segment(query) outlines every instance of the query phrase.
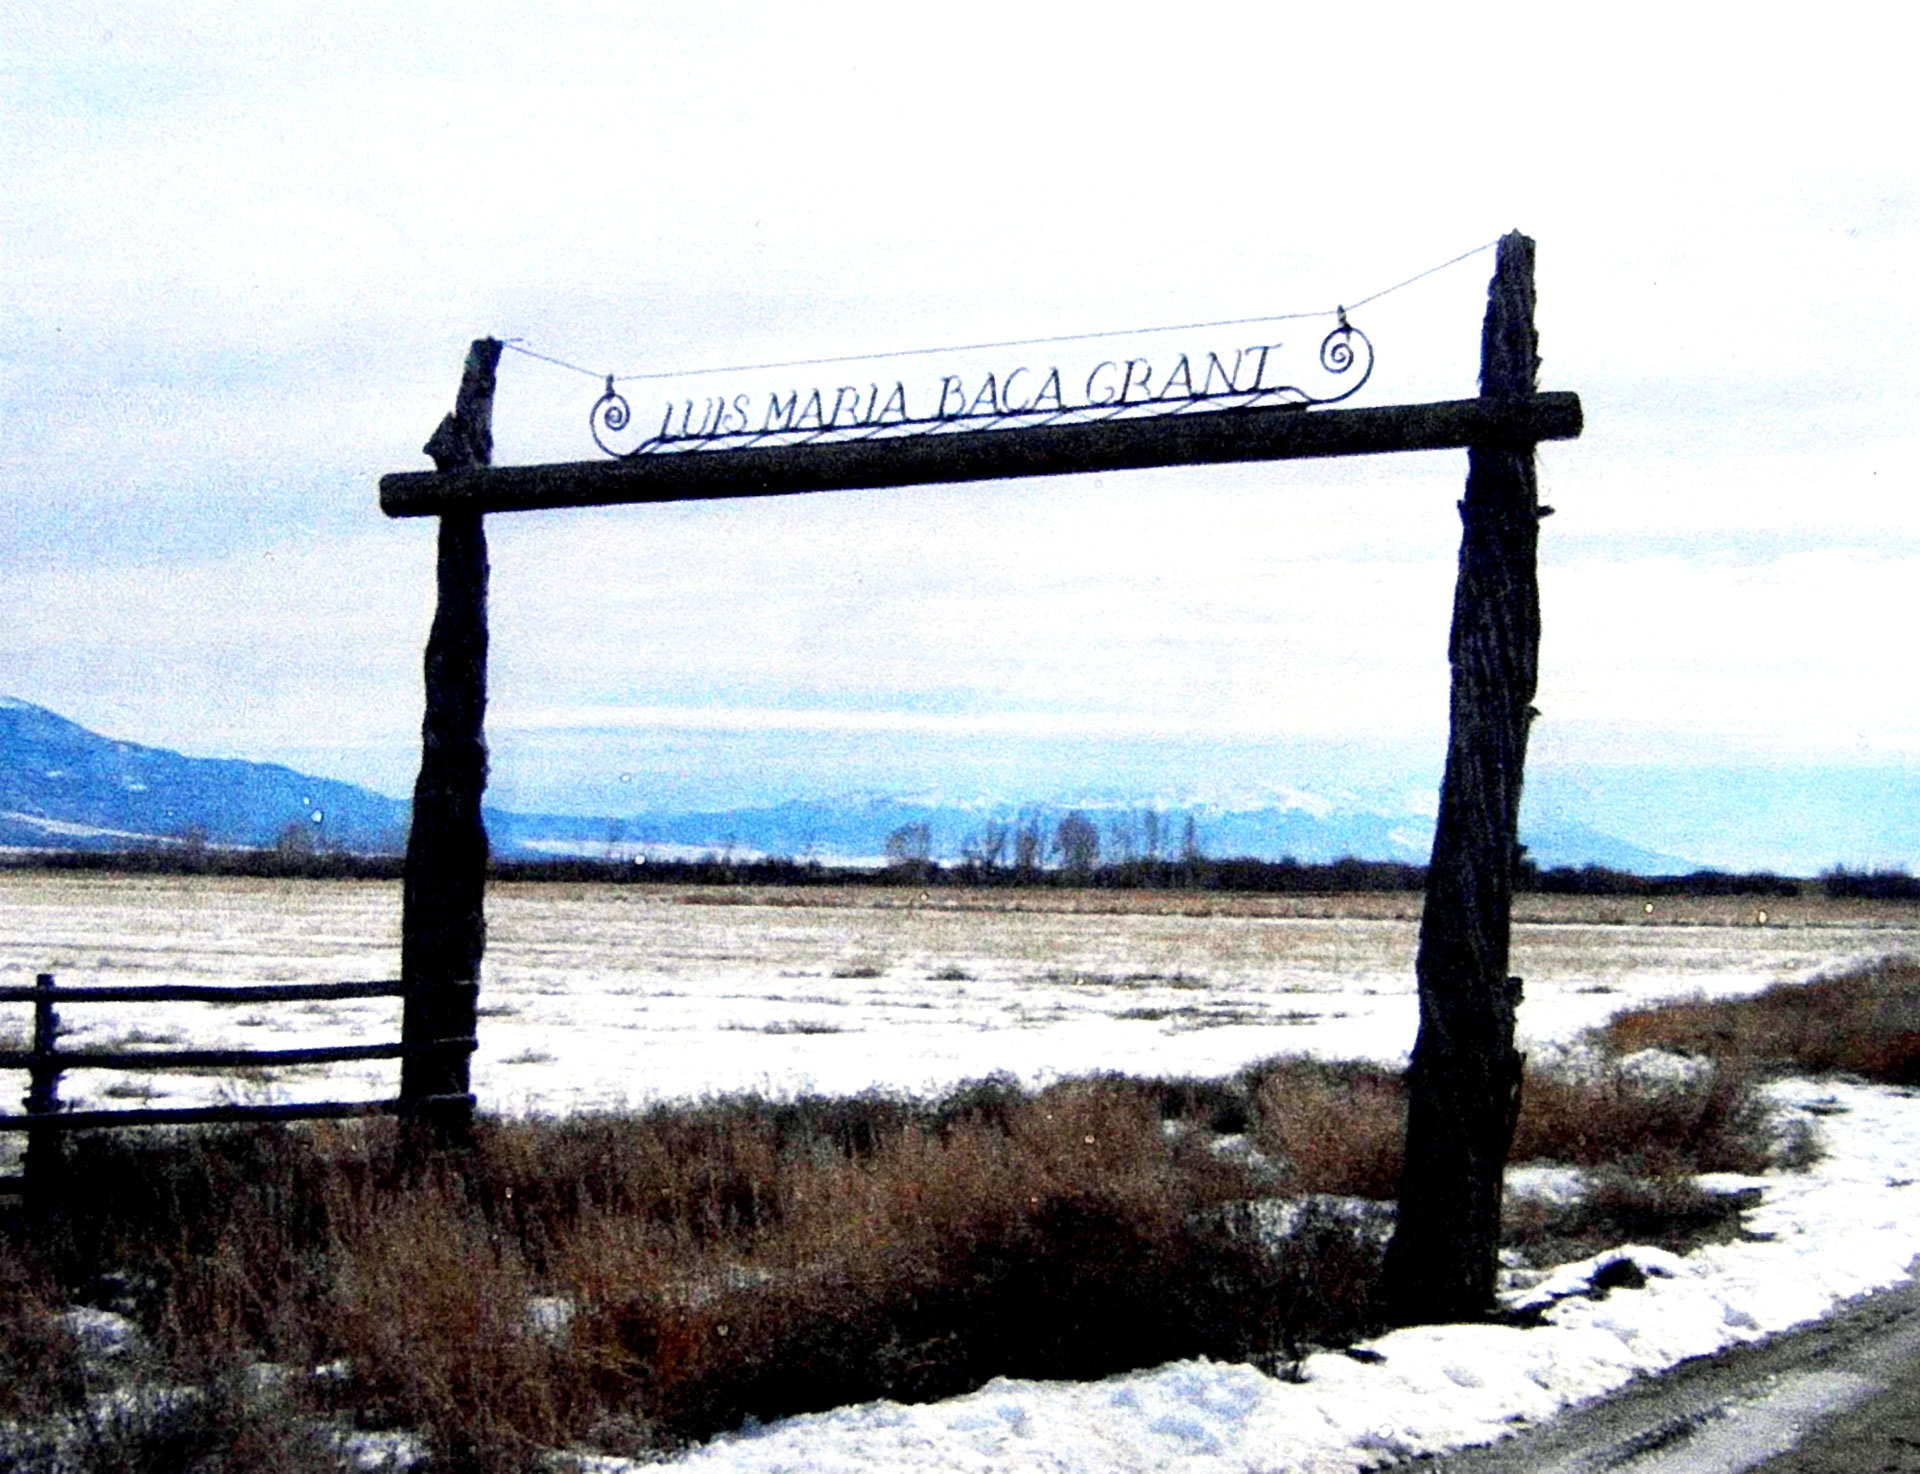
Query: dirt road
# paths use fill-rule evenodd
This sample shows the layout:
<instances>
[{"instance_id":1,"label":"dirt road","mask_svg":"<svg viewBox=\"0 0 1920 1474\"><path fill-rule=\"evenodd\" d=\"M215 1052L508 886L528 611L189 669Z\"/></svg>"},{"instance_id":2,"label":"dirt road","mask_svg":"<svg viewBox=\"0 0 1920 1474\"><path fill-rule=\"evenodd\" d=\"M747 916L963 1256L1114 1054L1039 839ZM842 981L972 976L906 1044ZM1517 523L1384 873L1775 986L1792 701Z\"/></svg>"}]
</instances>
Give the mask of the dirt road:
<instances>
[{"instance_id":1,"label":"dirt road","mask_svg":"<svg viewBox=\"0 0 1920 1474\"><path fill-rule=\"evenodd\" d=\"M1738 1474L1920 1474L1920 1282L1861 1299L1813 1326L1694 1361L1496 1445L1446 1457L1425 1466L1439 1474Z\"/></svg>"}]
</instances>

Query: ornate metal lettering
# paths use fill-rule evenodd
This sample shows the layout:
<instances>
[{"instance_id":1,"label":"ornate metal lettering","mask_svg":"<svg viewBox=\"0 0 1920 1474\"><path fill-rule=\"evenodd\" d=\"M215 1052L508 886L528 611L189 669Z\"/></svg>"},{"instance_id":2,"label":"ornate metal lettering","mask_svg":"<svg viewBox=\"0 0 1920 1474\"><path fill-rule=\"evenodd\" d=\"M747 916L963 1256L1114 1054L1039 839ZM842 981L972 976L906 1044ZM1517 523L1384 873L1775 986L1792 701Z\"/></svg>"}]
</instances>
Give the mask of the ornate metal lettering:
<instances>
[{"instance_id":1,"label":"ornate metal lettering","mask_svg":"<svg viewBox=\"0 0 1920 1474\"><path fill-rule=\"evenodd\" d=\"M1326 384L1268 383L1269 369L1279 378L1283 342L1257 343L1229 350L1105 360L1064 379L1061 367L1018 364L969 375L947 373L923 383L881 382L685 397L665 402L657 435L622 446L633 412L611 376L590 414L591 436L602 451L615 458L905 434L931 434L1110 418L1221 412L1261 405L1287 404L1305 408L1348 400L1368 382L1374 364L1371 343L1342 313L1318 346L1317 364ZM1067 399L1064 385L1080 388L1078 401Z\"/></svg>"}]
</instances>

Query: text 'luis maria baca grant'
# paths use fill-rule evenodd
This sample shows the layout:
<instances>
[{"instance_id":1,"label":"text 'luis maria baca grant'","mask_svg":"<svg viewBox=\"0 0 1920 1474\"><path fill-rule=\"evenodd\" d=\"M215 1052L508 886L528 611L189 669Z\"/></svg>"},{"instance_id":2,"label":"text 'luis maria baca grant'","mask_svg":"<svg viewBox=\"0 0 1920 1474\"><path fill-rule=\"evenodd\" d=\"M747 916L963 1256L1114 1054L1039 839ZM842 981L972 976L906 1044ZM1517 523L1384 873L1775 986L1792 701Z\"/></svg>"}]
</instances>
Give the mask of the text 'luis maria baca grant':
<instances>
[{"instance_id":1,"label":"text 'luis maria baca grant'","mask_svg":"<svg viewBox=\"0 0 1920 1474\"><path fill-rule=\"evenodd\" d=\"M614 456L738 448L754 444L991 429L1102 418L1226 410L1261 405L1294 404L1303 408L1339 402L1358 392L1372 372L1373 350L1365 335L1347 321L1344 311L1319 346L1315 389L1290 379L1280 342L1259 343L1227 351L1102 359L1083 372L1025 366L857 384L714 394L667 400L653 435L634 444L620 444L632 423L632 410L611 376L590 417L593 438L602 451Z\"/></svg>"}]
</instances>

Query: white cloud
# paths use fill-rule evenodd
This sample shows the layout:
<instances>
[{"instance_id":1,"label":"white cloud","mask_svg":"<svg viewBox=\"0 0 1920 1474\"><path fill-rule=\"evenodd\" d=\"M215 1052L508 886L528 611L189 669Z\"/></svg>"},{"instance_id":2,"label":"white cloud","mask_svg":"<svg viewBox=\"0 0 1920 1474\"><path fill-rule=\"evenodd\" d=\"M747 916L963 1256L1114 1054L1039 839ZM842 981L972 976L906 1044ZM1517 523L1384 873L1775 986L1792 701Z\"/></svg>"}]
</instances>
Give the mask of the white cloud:
<instances>
[{"instance_id":1,"label":"white cloud","mask_svg":"<svg viewBox=\"0 0 1920 1474\"><path fill-rule=\"evenodd\" d=\"M1793 27L1728 27L1674 7L1615 7L1604 26L1496 4L1375 15L1252 5L1133 20L1111 9L548 5L53 6L13 6L0 42L0 221L10 267L0 286L0 484L17 512L0 534L0 684L133 736L264 754L323 731L349 763L398 772L414 726L429 533L377 521L374 478L408 466L450 399L466 339L493 330L604 371L682 367L1251 315L1349 302L1516 224L1538 237L1544 384L1583 394L1586 436L1543 449L1546 733L1612 731L1615 742L1744 740L1823 752L1859 733L1906 751L1920 723L1888 641L1908 567L1793 550L1843 531L1912 545L1918 303L1909 271L1920 215L1906 150L1904 58L1877 11L1843 3ZM1444 644L1462 457L1433 457L494 521L496 709L551 734L608 709L666 722L879 722L887 733L1139 741L1190 733L1429 736L1445 714ZM1472 393L1487 260L1480 256L1356 313L1381 352L1373 403ZM504 366L495 420L503 462L580 458L594 382L516 356ZM1763 567L1722 568L1710 548L1776 534ZM1632 557L1590 558L1597 538L1641 539ZM1644 539L1684 532L1697 540L1663 558Z\"/></svg>"}]
</instances>

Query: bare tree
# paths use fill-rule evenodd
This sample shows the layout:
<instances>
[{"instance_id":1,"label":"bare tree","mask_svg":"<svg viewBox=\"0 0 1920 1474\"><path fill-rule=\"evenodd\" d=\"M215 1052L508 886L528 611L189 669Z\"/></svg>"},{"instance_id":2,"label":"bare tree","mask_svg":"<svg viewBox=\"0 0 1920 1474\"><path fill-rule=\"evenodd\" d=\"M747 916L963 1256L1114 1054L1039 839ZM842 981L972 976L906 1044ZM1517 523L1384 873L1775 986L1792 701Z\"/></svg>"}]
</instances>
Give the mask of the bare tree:
<instances>
[{"instance_id":1,"label":"bare tree","mask_svg":"<svg viewBox=\"0 0 1920 1474\"><path fill-rule=\"evenodd\" d=\"M275 851L282 860L304 859L315 852L314 831L309 821L289 820L276 835Z\"/></svg>"},{"instance_id":2,"label":"bare tree","mask_svg":"<svg viewBox=\"0 0 1920 1474\"><path fill-rule=\"evenodd\" d=\"M885 840L885 855L890 865L923 871L930 856L931 842L930 826L923 821L900 825L890 833Z\"/></svg>"},{"instance_id":3,"label":"bare tree","mask_svg":"<svg viewBox=\"0 0 1920 1474\"><path fill-rule=\"evenodd\" d=\"M1166 839L1163 830L1162 817L1157 809L1151 807L1140 811L1143 857L1150 862L1159 860L1162 846Z\"/></svg>"},{"instance_id":4,"label":"bare tree","mask_svg":"<svg viewBox=\"0 0 1920 1474\"><path fill-rule=\"evenodd\" d=\"M1062 817L1057 824L1052 851L1068 874L1083 877L1091 873L1099 857L1100 839L1097 826L1080 811L1075 810Z\"/></svg>"},{"instance_id":5,"label":"bare tree","mask_svg":"<svg viewBox=\"0 0 1920 1474\"><path fill-rule=\"evenodd\" d=\"M1022 816L1017 824L1013 835L1014 857L1015 868L1024 875L1030 875L1038 869L1041 857L1043 844L1041 825L1038 816L1030 813Z\"/></svg>"},{"instance_id":6,"label":"bare tree","mask_svg":"<svg viewBox=\"0 0 1920 1474\"><path fill-rule=\"evenodd\" d=\"M969 865L978 870L991 873L1001 865L1005 857L1010 837L1010 826L1003 821L986 820L965 847L964 855Z\"/></svg>"}]
</instances>

